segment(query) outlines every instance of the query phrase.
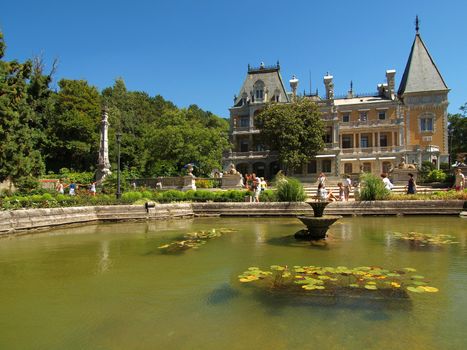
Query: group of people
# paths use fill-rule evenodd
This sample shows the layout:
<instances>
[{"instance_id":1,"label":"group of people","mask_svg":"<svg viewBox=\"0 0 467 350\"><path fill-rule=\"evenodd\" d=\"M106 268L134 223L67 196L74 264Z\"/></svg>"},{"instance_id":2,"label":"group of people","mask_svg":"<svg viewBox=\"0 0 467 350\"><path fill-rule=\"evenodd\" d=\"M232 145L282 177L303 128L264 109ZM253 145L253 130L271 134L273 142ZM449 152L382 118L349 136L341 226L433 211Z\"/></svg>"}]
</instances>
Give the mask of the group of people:
<instances>
[{"instance_id":1,"label":"group of people","mask_svg":"<svg viewBox=\"0 0 467 350\"><path fill-rule=\"evenodd\" d=\"M338 183L339 193L337 197L331 190L328 191L326 187L326 178L325 174L321 172L319 175L318 179L317 200L324 201L349 201L350 191L352 187L352 182L349 175L345 177L344 181Z\"/></svg>"},{"instance_id":2,"label":"group of people","mask_svg":"<svg viewBox=\"0 0 467 350\"><path fill-rule=\"evenodd\" d=\"M267 187L267 183L264 179L264 177L257 177L255 173L251 173L253 174L246 174L245 177L244 183L244 187L254 193L254 199L253 197L254 202L259 202L260 200L259 198L262 191L264 191Z\"/></svg>"},{"instance_id":3,"label":"group of people","mask_svg":"<svg viewBox=\"0 0 467 350\"><path fill-rule=\"evenodd\" d=\"M77 184L73 182L72 182L68 184L64 184L60 179L56 185L56 191L60 193L60 194L64 194L65 192L65 188L69 188L68 193L71 197L76 195L76 191L78 190L80 186L83 187L87 187L90 195L95 196L97 191L96 190L96 182L92 182L91 184Z\"/></svg>"}]
</instances>

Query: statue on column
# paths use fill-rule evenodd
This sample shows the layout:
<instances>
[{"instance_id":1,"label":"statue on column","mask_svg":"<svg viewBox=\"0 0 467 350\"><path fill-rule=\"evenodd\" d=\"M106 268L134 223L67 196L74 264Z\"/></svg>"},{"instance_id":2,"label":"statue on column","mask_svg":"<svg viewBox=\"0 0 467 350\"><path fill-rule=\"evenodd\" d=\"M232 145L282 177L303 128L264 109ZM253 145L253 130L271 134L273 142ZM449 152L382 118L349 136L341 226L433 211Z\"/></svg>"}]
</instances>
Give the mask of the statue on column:
<instances>
[{"instance_id":1,"label":"statue on column","mask_svg":"<svg viewBox=\"0 0 467 350\"><path fill-rule=\"evenodd\" d=\"M103 182L106 176L111 174L110 167L111 169L108 152L108 128L109 124L108 119L108 112L107 107L104 107L102 111L101 127L100 138L100 142L98 162L96 178L96 181L99 185Z\"/></svg>"}]
</instances>

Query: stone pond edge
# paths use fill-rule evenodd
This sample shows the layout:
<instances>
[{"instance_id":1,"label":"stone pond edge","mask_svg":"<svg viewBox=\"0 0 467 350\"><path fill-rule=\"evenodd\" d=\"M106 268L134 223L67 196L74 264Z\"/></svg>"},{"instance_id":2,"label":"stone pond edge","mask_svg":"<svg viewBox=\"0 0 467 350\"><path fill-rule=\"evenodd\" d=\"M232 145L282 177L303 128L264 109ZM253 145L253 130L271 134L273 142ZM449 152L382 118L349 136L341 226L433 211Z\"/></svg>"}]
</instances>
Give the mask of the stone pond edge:
<instances>
[{"instance_id":1,"label":"stone pond edge","mask_svg":"<svg viewBox=\"0 0 467 350\"><path fill-rule=\"evenodd\" d=\"M295 202L233 203L184 203L158 204L147 210L144 205L128 205L94 206L0 211L0 237L16 233L47 229L57 226L107 221L132 220L150 220L216 216L229 217L255 216L262 217L287 216L294 216L302 214L313 215L311 207L305 203ZM464 209L464 200L407 200L405 201L373 201L351 202L335 202L328 205L324 214L349 216L378 215L459 215Z\"/></svg>"}]
</instances>

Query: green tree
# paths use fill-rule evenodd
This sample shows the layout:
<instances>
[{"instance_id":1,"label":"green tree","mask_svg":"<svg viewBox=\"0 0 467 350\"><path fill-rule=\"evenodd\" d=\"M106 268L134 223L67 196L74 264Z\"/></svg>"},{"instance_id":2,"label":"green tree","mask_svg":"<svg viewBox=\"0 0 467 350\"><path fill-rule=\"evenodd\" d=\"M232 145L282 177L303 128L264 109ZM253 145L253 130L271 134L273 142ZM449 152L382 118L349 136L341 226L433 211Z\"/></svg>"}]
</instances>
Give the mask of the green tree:
<instances>
[{"instance_id":1,"label":"green tree","mask_svg":"<svg viewBox=\"0 0 467 350\"><path fill-rule=\"evenodd\" d=\"M101 110L101 104L100 95L97 89L83 80L69 80L63 79L58 83L60 90L55 97L55 111L49 121L49 133L50 143L48 167L56 172L63 167L79 171L92 170L97 162L98 149L99 145L99 130Z\"/></svg>"},{"instance_id":2,"label":"green tree","mask_svg":"<svg viewBox=\"0 0 467 350\"><path fill-rule=\"evenodd\" d=\"M467 152L467 102L464 105L460 107L460 113L453 114L449 114L448 117L449 150L451 159L451 165L456 159L456 154L461 153Z\"/></svg>"},{"instance_id":3,"label":"green tree","mask_svg":"<svg viewBox=\"0 0 467 350\"><path fill-rule=\"evenodd\" d=\"M0 181L10 178L13 182L18 183L24 182L24 178L37 176L44 171L44 164L40 152L36 149L37 135L33 128L37 125L36 115L28 102L28 80L30 79L32 70L32 62L27 60L24 64L16 61L4 61L5 44L2 33L0 31Z\"/></svg>"},{"instance_id":4,"label":"green tree","mask_svg":"<svg viewBox=\"0 0 467 350\"><path fill-rule=\"evenodd\" d=\"M269 103L266 107L255 119L255 125L260 131L260 140L272 150L278 152L280 162L283 164L285 170L299 166L307 162L321 150L324 148L324 124L321 119L321 115L316 104L307 99L302 99L295 102L288 104Z\"/></svg>"}]
</instances>

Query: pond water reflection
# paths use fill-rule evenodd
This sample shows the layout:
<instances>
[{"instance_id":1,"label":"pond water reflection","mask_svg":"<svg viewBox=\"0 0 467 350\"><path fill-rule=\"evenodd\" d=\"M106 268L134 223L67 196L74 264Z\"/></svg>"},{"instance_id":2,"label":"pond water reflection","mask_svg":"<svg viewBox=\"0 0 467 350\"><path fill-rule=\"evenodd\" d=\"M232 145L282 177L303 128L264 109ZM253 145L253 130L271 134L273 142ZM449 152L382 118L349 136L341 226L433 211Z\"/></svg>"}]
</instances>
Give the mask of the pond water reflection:
<instances>
[{"instance_id":1,"label":"pond water reflection","mask_svg":"<svg viewBox=\"0 0 467 350\"><path fill-rule=\"evenodd\" d=\"M318 243L296 242L292 235L304 226L295 218L203 218L191 220L103 224L58 229L38 234L0 239L0 349L255 349L326 348L366 349L387 348L459 349L467 347L465 328L467 321L467 221L456 217L366 217L362 218L344 218L330 227L328 240ZM413 267L439 289L439 293L410 294L410 299L380 301L357 298L299 298L262 292L252 286L239 283L237 276L250 266L265 268L277 264L288 265L349 266L381 266L388 269ZM197 249L189 249L178 255L162 254L158 247L181 237L185 232L226 227L238 230L211 240ZM416 247L395 237L392 232L411 232L453 235L458 244L433 247Z\"/></svg>"}]
</instances>

